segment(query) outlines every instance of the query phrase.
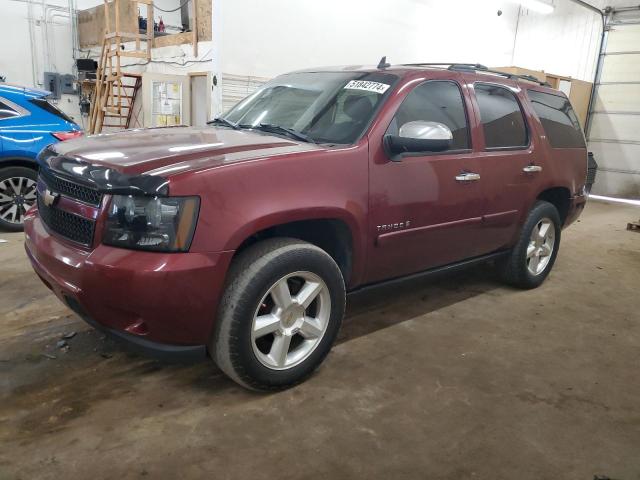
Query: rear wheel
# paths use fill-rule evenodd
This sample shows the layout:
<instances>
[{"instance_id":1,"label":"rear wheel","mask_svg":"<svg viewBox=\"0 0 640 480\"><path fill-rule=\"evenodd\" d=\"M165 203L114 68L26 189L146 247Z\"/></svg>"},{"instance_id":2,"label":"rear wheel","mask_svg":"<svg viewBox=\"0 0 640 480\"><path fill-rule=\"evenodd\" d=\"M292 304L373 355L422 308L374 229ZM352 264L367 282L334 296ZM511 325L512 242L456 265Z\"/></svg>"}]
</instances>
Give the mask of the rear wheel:
<instances>
[{"instance_id":1,"label":"rear wheel","mask_svg":"<svg viewBox=\"0 0 640 480\"><path fill-rule=\"evenodd\" d=\"M312 244L292 239L270 239L250 247L235 260L230 270L229 277L219 311L215 334L210 346L211 355L220 368L235 381L248 388L258 390L276 390L286 388L302 381L317 368L331 349L341 324L345 305L345 287L341 272L333 259L325 252Z\"/></svg>"},{"instance_id":2,"label":"rear wheel","mask_svg":"<svg viewBox=\"0 0 640 480\"><path fill-rule=\"evenodd\" d=\"M537 287L546 279L553 266L559 249L561 233L561 221L558 211L554 205L545 201L538 201L529 214L522 229L519 240L507 259L499 264L501 276L505 282L517 287L528 289Z\"/></svg>"},{"instance_id":3,"label":"rear wheel","mask_svg":"<svg viewBox=\"0 0 640 480\"><path fill-rule=\"evenodd\" d=\"M0 169L0 229L12 231L18 231L22 230L24 215L28 209L36 203L37 171L26 167L8 167Z\"/></svg>"}]
</instances>

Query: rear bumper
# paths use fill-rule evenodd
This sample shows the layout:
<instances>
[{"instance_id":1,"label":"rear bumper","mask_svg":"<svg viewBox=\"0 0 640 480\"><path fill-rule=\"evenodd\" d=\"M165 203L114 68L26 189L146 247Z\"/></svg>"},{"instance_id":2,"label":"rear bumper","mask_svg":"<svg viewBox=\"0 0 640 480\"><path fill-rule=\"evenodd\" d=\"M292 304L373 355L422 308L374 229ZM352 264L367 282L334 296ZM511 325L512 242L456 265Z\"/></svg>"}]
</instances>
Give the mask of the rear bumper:
<instances>
[{"instance_id":1,"label":"rear bumper","mask_svg":"<svg viewBox=\"0 0 640 480\"><path fill-rule=\"evenodd\" d=\"M168 254L127 250L101 245L90 251L75 246L48 232L35 211L25 218L25 248L34 269L46 285L66 304L92 325L131 343L137 349L164 355L200 356L205 353L215 320L215 314L232 252Z\"/></svg>"},{"instance_id":2,"label":"rear bumper","mask_svg":"<svg viewBox=\"0 0 640 480\"><path fill-rule=\"evenodd\" d=\"M563 227L567 227L568 226L577 220L583 211L586 204L587 197L584 195L576 195L570 199L569 208Z\"/></svg>"}]
</instances>

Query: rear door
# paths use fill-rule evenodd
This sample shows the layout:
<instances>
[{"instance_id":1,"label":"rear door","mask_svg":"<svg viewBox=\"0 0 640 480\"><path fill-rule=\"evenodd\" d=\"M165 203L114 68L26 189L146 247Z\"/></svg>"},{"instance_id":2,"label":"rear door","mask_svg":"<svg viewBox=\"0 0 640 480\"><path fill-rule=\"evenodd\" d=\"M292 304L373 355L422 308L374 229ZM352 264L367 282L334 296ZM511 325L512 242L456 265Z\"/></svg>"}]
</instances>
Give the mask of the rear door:
<instances>
[{"instance_id":1,"label":"rear door","mask_svg":"<svg viewBox=\"0 0 640 480\"><path fill-rule=\"evenodd\" d=\"M540 187L543 158L544 153L538 146L538 133L525 106L524 98L519 87L487 82L476 82L469 85L479 124L477 135L477 157L480 163L484 200L482 231L478 238L484 252L499 250L509 246L512 242L535 194Z\"/></svg>"},{"instance_id":2,"label":"rear door","mask_svg":"<svg viewBox=\"0 0 640 480\"><path fill-rule=\"evenodd\" d=\"M450 80L426 80L416 86L405 96L385 132L397 135L398 129L406 123L417 120L444 123L453 133L452 149L441 153L406 155L398 162L391 161L380 141L370 141L370 213L369 236L372 240L369 255L367 280L371 282L407 274L447 264L479 254L481 249L476 241L481 224L483 194L478 169L478 160L472 152L469 124L469 106L458 83Z\"/></svg>"},{"instance_id":3,"label":"rear door","mask_svg":"<svg viewBox=\"0 0 640 480\"><path fill-rule=\"evenodd\" d=\"M0 97L0 139L2 154L3 157L25 157L32 156L29 152L32 148L34 141L32 130L29 120L30 112L5 97Z\"/></svg>"}]
</instances>

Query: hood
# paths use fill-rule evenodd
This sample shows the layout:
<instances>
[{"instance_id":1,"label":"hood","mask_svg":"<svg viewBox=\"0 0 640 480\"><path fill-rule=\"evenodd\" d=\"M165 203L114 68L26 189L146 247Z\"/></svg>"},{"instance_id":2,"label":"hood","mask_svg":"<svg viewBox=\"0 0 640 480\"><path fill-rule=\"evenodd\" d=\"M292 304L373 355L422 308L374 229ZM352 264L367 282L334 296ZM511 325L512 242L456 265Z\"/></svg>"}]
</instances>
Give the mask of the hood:
<instances>
[{"instance_id":1,"label":"hood","mask_svg":"<svg viewBox=\"0 0 640 480\"><path fill-rule=\"evenodd\" d=\"M186 171L221 166L226 164L283 154L287 154L321 149L322 147L256 131L237 130L221 127L172 127L131 130L118 133L89 136L55 144L52 148L54 155L105 167L127 175L147 175L170 176L172 172L181 173Z\"/></svg>"}]
</instances>

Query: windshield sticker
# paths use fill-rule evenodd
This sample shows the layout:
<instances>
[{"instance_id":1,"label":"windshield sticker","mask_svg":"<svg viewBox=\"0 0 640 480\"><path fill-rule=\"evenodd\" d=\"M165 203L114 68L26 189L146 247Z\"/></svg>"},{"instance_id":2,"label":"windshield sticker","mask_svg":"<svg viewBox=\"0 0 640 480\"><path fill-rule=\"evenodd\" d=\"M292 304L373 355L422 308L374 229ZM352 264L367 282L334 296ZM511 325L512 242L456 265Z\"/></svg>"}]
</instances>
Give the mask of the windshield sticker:
<instances>
[{"instance_id":1,"label":"windshield sticker","mask_svg":"<svg viewBox=\"0 0 640 480\"><path fill-rule=\"evenodd\" d=\"M372 92L383 95L390 86L390 85L378 82L368 81L354 80L350 80L343 89L349 89L362 90Z\"/></svg>"}]
</instances>

